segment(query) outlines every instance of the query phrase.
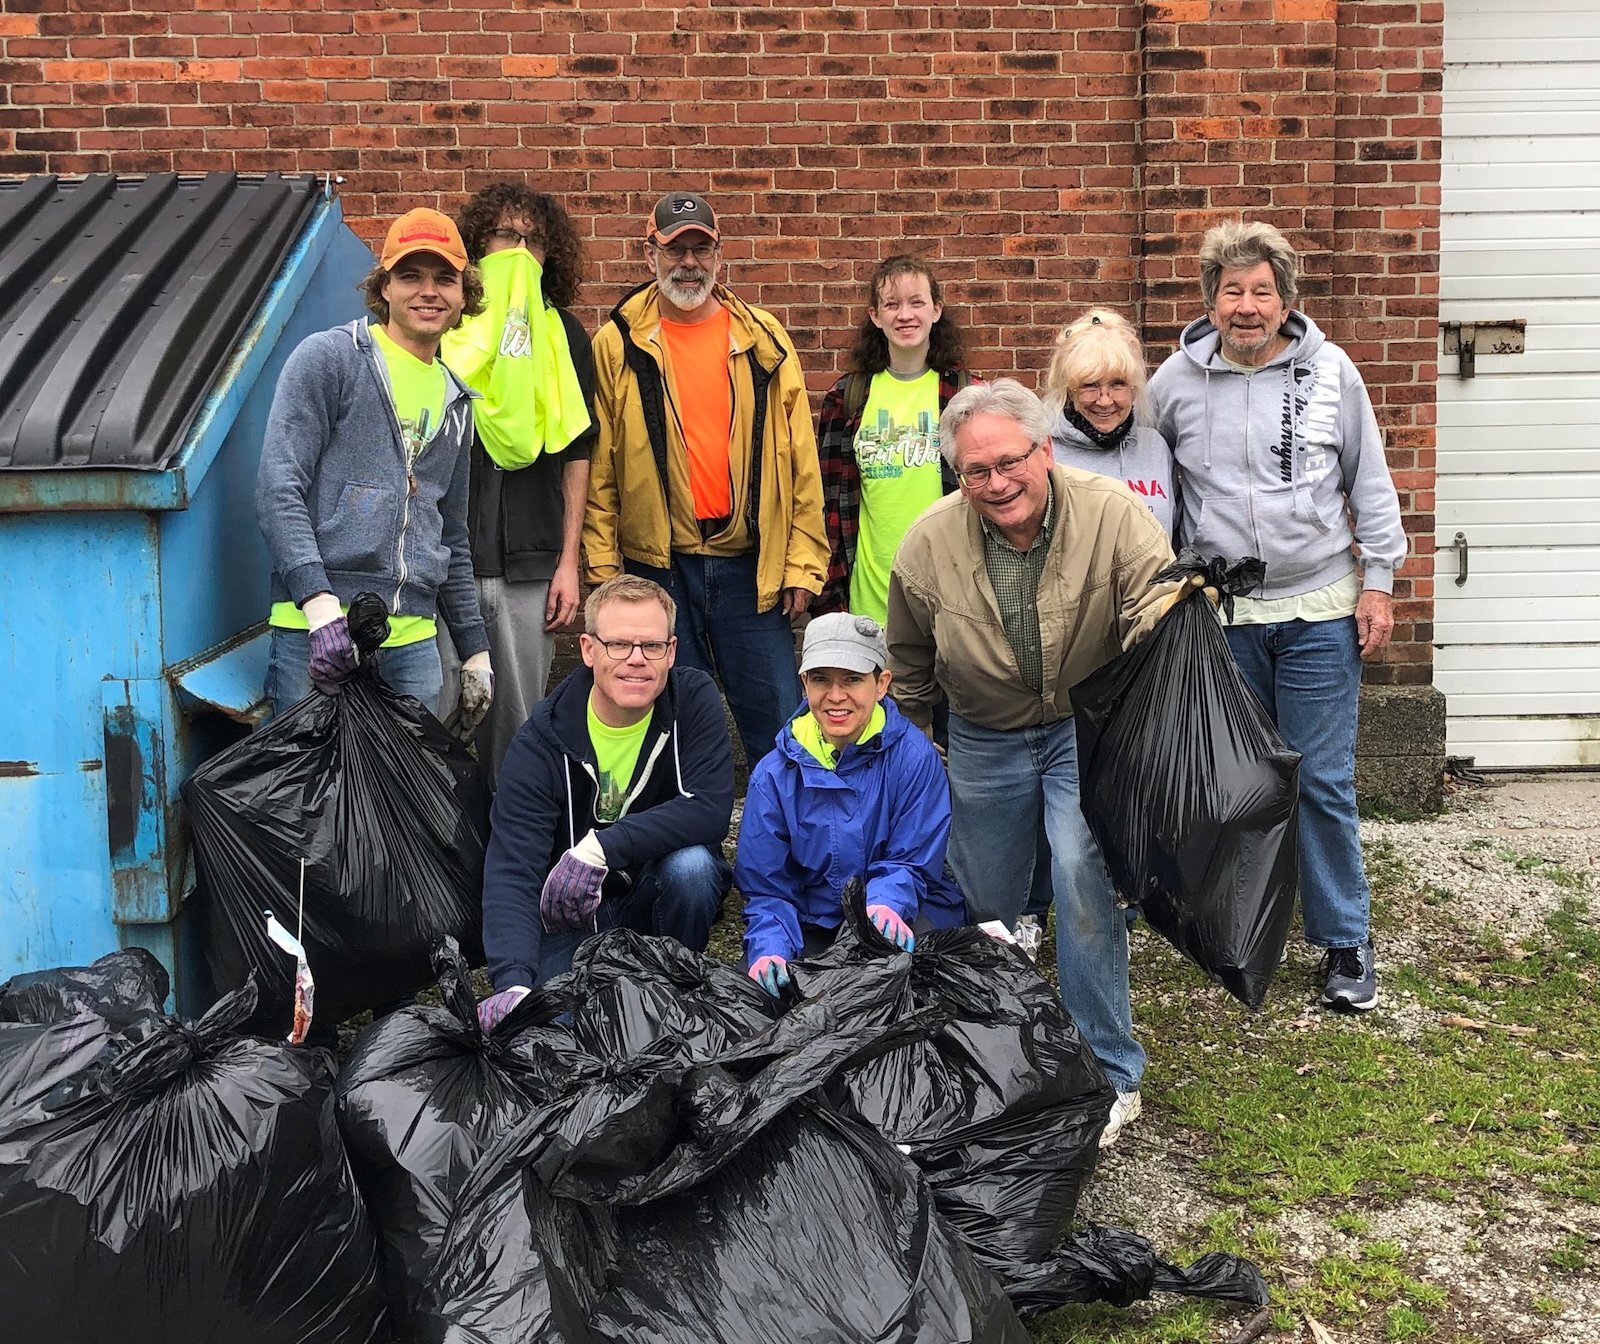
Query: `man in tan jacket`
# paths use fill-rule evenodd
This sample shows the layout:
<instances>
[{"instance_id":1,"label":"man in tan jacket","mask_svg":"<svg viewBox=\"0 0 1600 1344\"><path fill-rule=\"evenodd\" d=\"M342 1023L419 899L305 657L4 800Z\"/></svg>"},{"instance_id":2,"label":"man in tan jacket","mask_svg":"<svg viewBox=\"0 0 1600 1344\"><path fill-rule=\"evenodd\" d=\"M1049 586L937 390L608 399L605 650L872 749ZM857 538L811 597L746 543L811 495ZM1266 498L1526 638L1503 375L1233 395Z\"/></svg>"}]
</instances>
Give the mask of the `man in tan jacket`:
<instances>
[{"instance_id":1,"label":"man in tan jacket","mask_svg":"<svg viewBox=\"0 0 1600 1344\"><path fill-rule=\"evenodd\" d=\"M889 587L889 651L896 702L909 719L926 728L941 694L950 707L948 759L953 811L949 858L974 923L995 919L1014 924L1029 894L1041 825L1047 837L1057 918L1057 954L1062 1000L1119 1094L1101 1144L1105 1145L1139 1112L1144 1052L1132 1035L1126 926L1104 863L1080 810L1071 686L1149 632L1178 585L1150 583L1174 558L1164 531L1122 481L1051 464L1049 418L1037 397L1012 379L958 392L941 417L940 442L961 487L923 513L900 542Z\"/></svg>"},{"instance_id":2,"label":"man in tan jacket","mask_svg":"<svg viewBox=\"0 0 1600 1344\"><path fill-rule=\"evenodd\" d=\"M777 320L716 282L723 252L716 216L702 197L676 191L658 201L648 223L644 254L655 278L623 298L593 339L599 437L593 454L583 540L589 582L601 583L625 571L657 581L677 601L678 664L718 675L752 766L768 750L801 698L790 621L821 590L828 562L818 460L804 378L793 345Z\"/></svg>"}]
</instances>

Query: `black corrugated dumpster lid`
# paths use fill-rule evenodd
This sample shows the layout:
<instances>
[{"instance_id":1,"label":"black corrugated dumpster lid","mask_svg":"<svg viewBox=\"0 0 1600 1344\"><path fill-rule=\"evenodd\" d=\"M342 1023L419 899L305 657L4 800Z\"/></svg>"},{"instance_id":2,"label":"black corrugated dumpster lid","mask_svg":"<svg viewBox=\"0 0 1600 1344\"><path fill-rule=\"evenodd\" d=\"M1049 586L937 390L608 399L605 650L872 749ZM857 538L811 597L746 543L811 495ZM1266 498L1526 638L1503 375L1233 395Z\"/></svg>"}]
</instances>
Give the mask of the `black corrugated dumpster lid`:
<instances>
[{"instance_id":1,"label":"black corrugated dumpster lid","mask_svg":"<svg viewBox=\"0 0 1600 1344\"><path fill-rule=\"evenodd\" d=\"M77 180L42 175L0 183L0 470L115 468L157 471L169 465L218 374L316 205L322 188L313 176L210 174L134 178L99 175Z\"/></svg>"}]
</instances>

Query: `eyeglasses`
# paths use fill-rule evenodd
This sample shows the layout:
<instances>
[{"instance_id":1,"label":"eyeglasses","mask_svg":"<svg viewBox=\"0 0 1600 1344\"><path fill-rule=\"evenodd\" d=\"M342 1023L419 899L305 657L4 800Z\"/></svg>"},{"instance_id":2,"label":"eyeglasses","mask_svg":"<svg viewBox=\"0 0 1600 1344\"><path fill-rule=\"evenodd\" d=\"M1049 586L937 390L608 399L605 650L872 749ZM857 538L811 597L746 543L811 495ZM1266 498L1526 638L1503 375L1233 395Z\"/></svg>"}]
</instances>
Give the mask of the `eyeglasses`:
<instances>
[{"instance_id":1,"label":"eyeglasses","mask_svg":"<svg viewBox=\"0 0 1600 1344\"><path fill-rule=\"evenodd\" d=\"M696 262L704 264L713 259L719 246L716 242L697 245L687 245L672 243L664 244L658 243L653 245L675 265L692 256Z\"/></svg>"},{"instance_id":2,"label":"eyeglasses","mask_svg":"<svg viewBox=\"0 0 1600 1344\"><path fill-rule=\"evenodd\" d=\"M595 641L600 644L611 658L617 661L624 661L631 658L634 648L640 650L645 658L652 661L659 661L665 657L671 646L672 640L597 640Z\"/></svg>"},{"instance_id":3,"label":"eyeglasses","mask_svg":"<svg viewBox=\"0 0 1600 1344\"><path fill-rule=\"evenodd\" d=\"M977 467L955 472L959 483L966 488L981 488L988 483L994 471L1006 479L1015 479L1021 477L1028 459L1043 445L1034 443L1024 454L1003 458L990 467Z\"/></svg>"},{"instance_id":4,"label":"eyeglasses","mask_svg":"<svg viewBox=\"0 0 1600 1344\"><path fill-rule=\"evenodd\" d=\"M509 246L530 245L533 240L532 236L511 228L503 227L490 230L489 236L505 243Z\"/></svg>"}]
</instances>

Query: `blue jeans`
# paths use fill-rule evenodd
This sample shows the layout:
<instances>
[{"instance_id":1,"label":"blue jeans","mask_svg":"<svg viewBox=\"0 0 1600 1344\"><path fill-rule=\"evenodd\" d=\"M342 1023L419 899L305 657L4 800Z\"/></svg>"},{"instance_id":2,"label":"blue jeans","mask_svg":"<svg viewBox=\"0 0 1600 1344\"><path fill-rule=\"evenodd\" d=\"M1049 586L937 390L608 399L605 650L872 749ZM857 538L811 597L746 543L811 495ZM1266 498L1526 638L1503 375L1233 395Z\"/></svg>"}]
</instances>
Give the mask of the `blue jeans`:
<instances>
[{"instance_id":1,"label":"blue jeans","mask_svg":"<svg viewBox=\"0 0 1600 1344\"><path fill-rule=\"evenodd\" d=\"M431 639L393 648L379 648L372 657L380 677L392 690L419 699L429 711L437 715L442 682L442 670L435 642ZM313 691L309 670L309 632L274 628L270 637L269 661L264 692L271 706L269 720L291 707Z\"/></svg>"},{"instance_id":2,"label":"blue jeans","mask_svg":"<svg viewBox=\"0 0 1600 1344\"><path fill-rule=\"evenodd\" d=\"M626 561L625 570L656 582L669 592L677 604L677 665L697 668L718 677L736 723L750 769L772 748L791 711L804 698L797 672L793 628L778 604L764 612L757 609L756 578L757 556L754 552L725 558L674 553L671 571Z\"/></svg>"},{"instance_id":3,"label":"blue jeans","mask_svg":"<svg viewBox=\"0 0 1600 1344\"><path fill-rule=\"evenodd\" d=\"M586 940L618 926L649 935L672 937L691 951L703 952L732 881L732 869L721 854L703 846L688 846L642 866L629 883L619 874L608 875L606 892L596 913L596 931L543 935L537 976L540 984L570 969L575 951ZM622 890L610 895L613 886L620 886Z\"/></svg>"},{"instance_id":4,"label":"blue jeans","mask_svg":"<svg viewBox=\"0 0 1600 1344\"><path fill-rule=\"evenodd\" d=\"M1369 931L1370 893L1363 867L1354 781L1354 763L1361 669L1355 619L1350 617L1327 621L1225 626L1226 638L1240 671L1290 748L1303 756L1299 777L1299 886L1305 937L1310 944L1324 948L1356 946L1366 941Z\"/></svg>"},{"instance_id":5,"label":"blue jeans","mask_svg":"<svg viewBox=\"0 0 1600 1344\"><path fill-rule=\"evenodd\" d=\"M948 857L966 898L971 923L997 918L1012 926L1028 902L1039 857L1039 817L1043 816L1056 912L1056 948L1062 1001L1118 1092L1138 1090L1146 1058L1132 1031L1126 926L1107 868L1079 807L1077 746L1073 720L1004 732L985 728L951 714L948 762L953 814Z\"/></svg>"}]
</instances>

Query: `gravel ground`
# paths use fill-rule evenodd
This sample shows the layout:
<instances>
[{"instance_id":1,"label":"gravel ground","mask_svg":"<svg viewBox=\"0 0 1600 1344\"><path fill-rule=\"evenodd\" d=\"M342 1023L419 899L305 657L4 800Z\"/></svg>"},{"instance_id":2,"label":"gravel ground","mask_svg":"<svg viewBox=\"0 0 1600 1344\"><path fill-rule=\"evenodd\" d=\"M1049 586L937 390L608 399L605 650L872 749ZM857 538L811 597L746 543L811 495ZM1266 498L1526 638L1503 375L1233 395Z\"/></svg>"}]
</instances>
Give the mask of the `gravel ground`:
<instances>
[{"instance_id":1,"label":"gravel ground","mask_svg":"<svg viewBox=\"0 0 1600 1344\"><path fill-rule=\"evenodd\" d=\"M1391 919L1380 941L1380 965L1411 961L1448 965L1459 936L1449 926L1490 929L1510 943L1534 930L1581 885L1591 906L1600 905L1600 776L1517 778L1453 790L1446 812L1435 819L1411 822L1367 821L1361 826L1372 869L1396 860L1405 867L1390 872L1395 889L1430 892L1443 918ZM1554 1284L1545 1257L1572 1236L1600 1246L1600 1209L1583 1203L1551 1208L1533 1191L1510 1181L1488 1201L1468 1197L1446 1204L1425 1197L1359 1211L1369 1224L1358 1239L1333 1229L1330 1209L1295 1209L1252 1224L1276 1234L1284 1253L1278 1275L1287 1281L1331 1255L1349 1254L1359 1241L1392 1240L1404 1250L1410 1272L1450 1290L1448 1332L1415 1337L1421 1340L1481 1340L1483 1344L1596 1344L1600 1339L1600 1275L1565 1274ZM1208 1193L1183 1134L1148 1103L1144 1117L1104 1159L1080 1206L1081 1217L1135 1227L1161 1247L1175 1247L1224 1207ZM1301 1004L1294 987L1310 976L1311 956L1295 948L1288 971L1269 997L1267 1010L1312 1033L1338 1021ZM1391 993L1364 1026L1404 1038L1415 1034L1427 1017L1409 996ZM1333 1344L1390 1344L1377 1310L1365 1332L1328 1331ZM1294 1331L1268 1330L1267 1341L1312 1340L1312 1331L1302 1320ZM1242 1318L1217 1323L1215 1339L1227 1340Z\"/></svg>"}]
</instances>

